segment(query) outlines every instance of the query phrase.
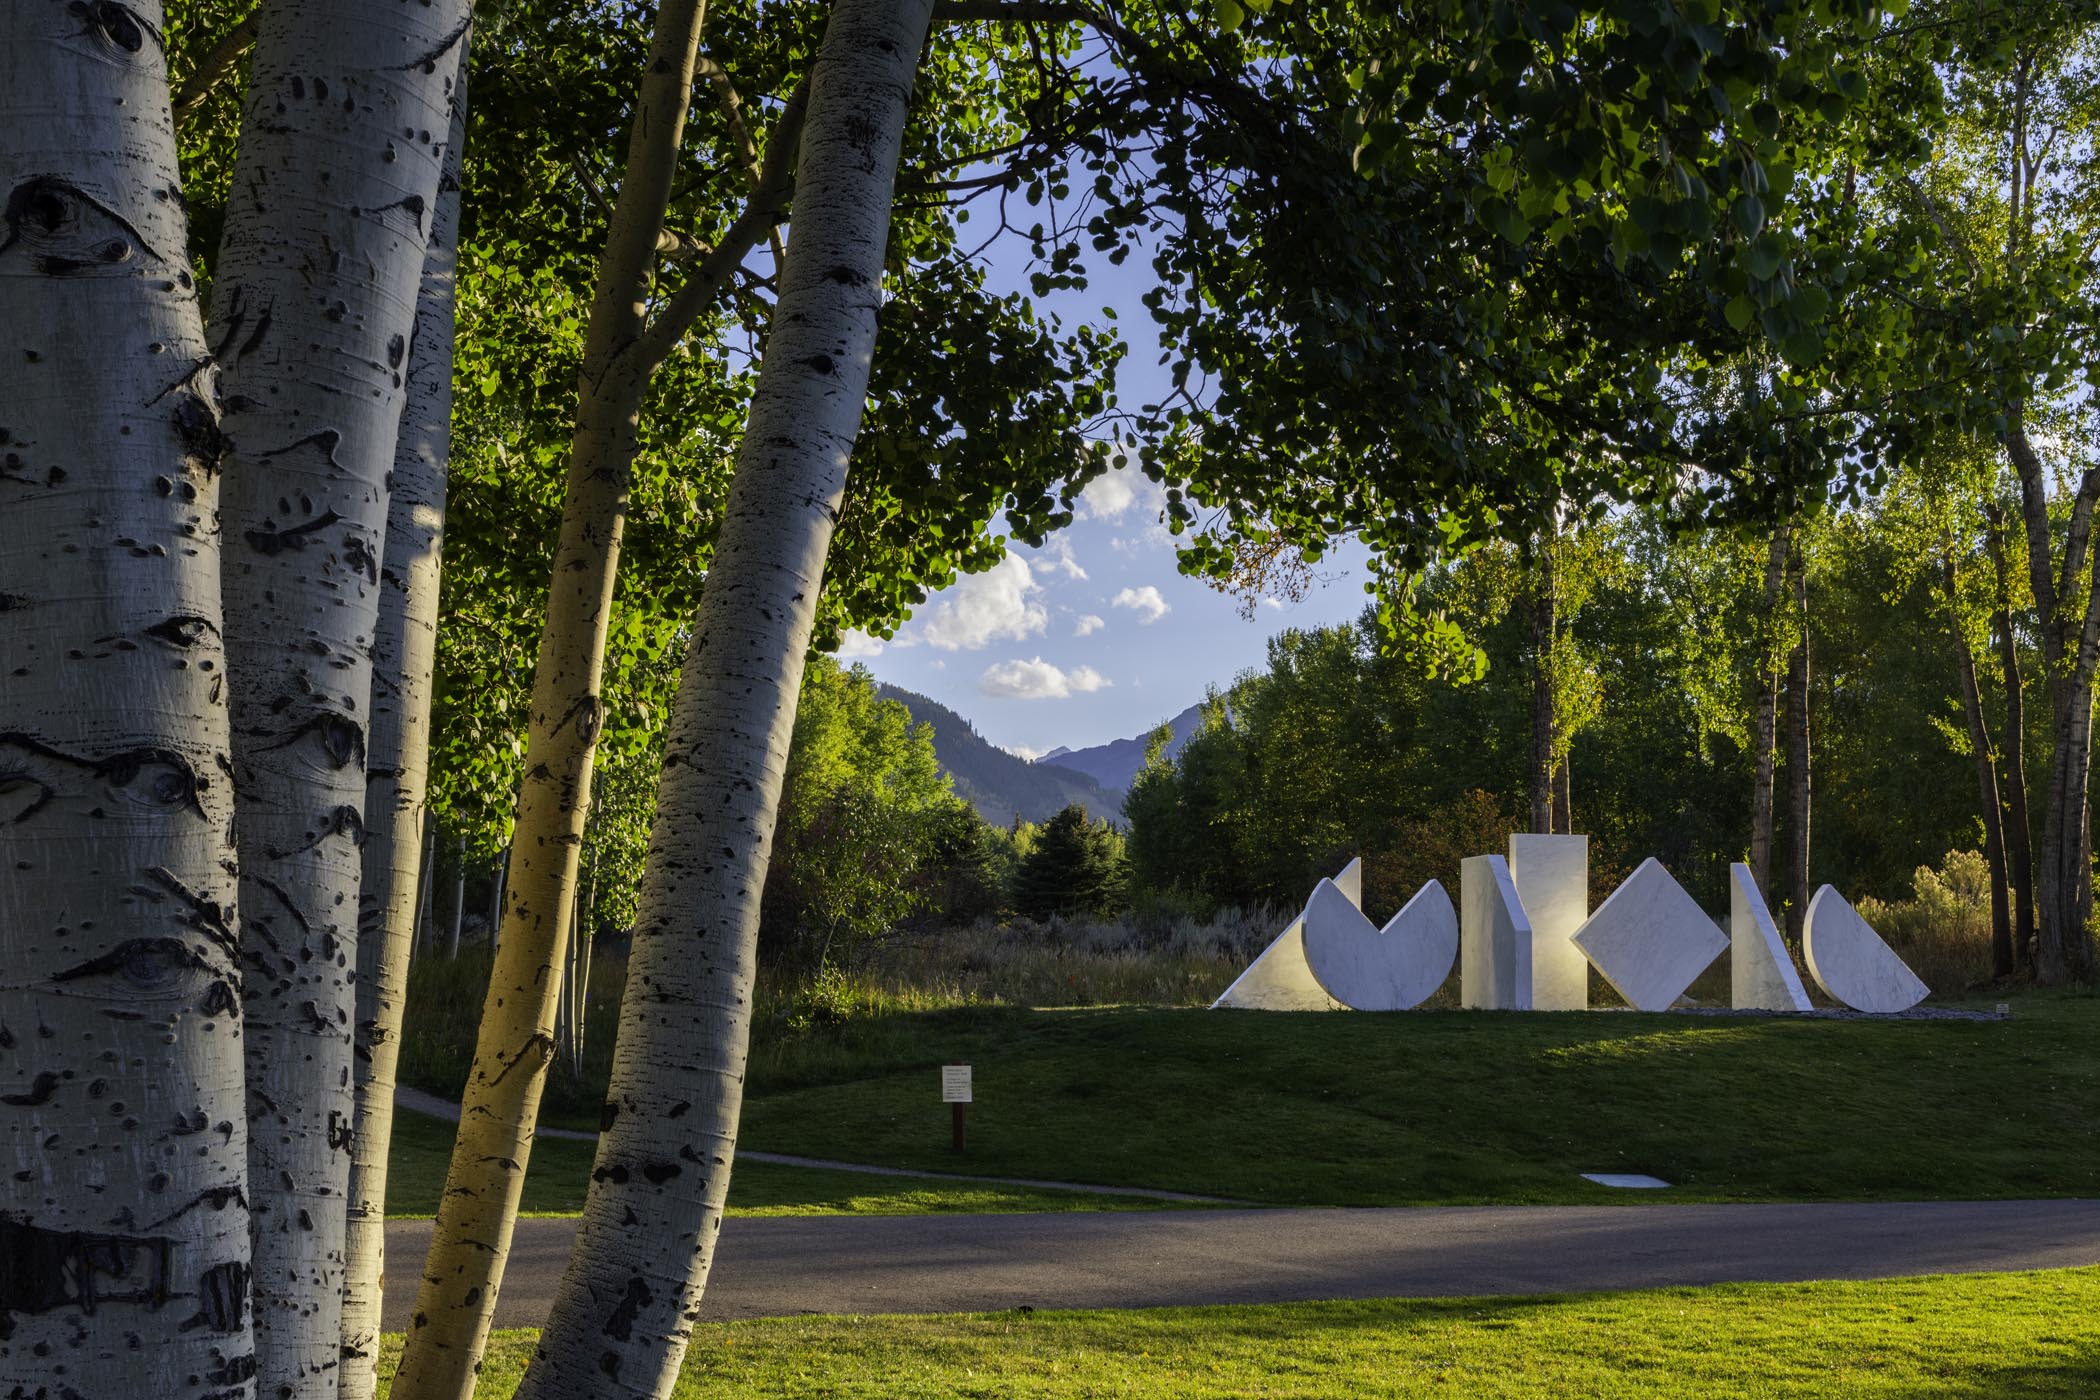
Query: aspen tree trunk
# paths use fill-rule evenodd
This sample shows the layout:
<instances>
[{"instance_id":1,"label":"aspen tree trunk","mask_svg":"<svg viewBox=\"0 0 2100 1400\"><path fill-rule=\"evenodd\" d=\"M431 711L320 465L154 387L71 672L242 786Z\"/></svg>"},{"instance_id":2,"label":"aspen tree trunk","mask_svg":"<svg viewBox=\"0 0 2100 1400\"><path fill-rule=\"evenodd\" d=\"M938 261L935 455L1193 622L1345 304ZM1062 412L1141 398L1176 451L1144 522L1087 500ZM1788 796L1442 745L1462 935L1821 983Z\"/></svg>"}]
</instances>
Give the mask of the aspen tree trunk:
<instances>
[{"instance_id":1,"label":"aspen tree trunk","mask_svg":"<svg viewBox=\"0 0 2100 1400\"><path fill-rule=\"evenodd\" d=\"M436 824L426 803L423 810L424 837L419 868L420 885L412 946L413 952L419 953L428 948L432 941L433 894L436 866Z\"/></svg>"},{"instance_id":2,"label":"aspen tree trunk","mask_svg":"<svg viewBox=\"0 0 2100 1400\"><path fill-rule=\"evenodd\" d=\"M394 462L375 640L357 959L354 1090L341 1379L343 1400L367 1400L376 1393L376 1360L384 1271L385 1191L407 974L417 923L418 886L429 889L419 862L429 849L415 838L425 823L432 691L451 419L457 233L466 109L464 39L454 53L458 74L408 361L407 395Z\"/></svg>"},{"instance_id":3,"label":"aspen tree trunk","mask_svg":"<svg viewBox=\"0 0 2100 1400\"><path fill-rule=\"evenodd\" d=\"M447 952L448 957L456 959L459 955L464 911L466 876L466 838L462 834L457 843L453 905Z\"/></svg>"},{"instance_id":4,"label":"aspen tree trunk","mask_svg":"<svg viewBox=\"0 0 2100 1400\"><path fill-rule=\"evenodd\" d=\"M664 0L640 86L621 188L599 269L583 364L564 506L528 717L527 749L516 811L504 928L491 928L496 949L457 1135L393 1395L396 1400L462 1400L471 1393L498 1295L553 1043L552 1028L601 721L603 662L641 408L654 364L638 352L687 115L705 12L704 0Z\"/></svg>"},{"instance_id":5,"label":"aspen tree trunk","mask_svg":"<svg viewBox=\"0 0 2100 1400\"><path fill-rule=\"evenodd\" d=\"M2082 474L2064 529L2060 575L2052 550L2049 474L2025 432L2021 405L2015 405L2004 442L2019 479L2027 542L2029 578L2036 605L2052 722L2050 775L2044 798L2041 845L2035 871L2037 926L2034 965L2037 980L2054 984L2086 972L2090 962L2087 929L2092 903L2088 793L2094 670L2100 659L2100 589L2090 552L2096 504L2100 504L2100 470L2089 469ZM2073 597L2083 601L2082 617L2074 617L2068 608Z\"/></svg>"},{"instance_id":6,"label":"aspen tree trunk","mask_svg":"<svg viewBox=\"0 0 2100 1400\"><path fill-rule=\"evenodd\" d=\"M797 173L796 214L758 385L674 709L597 1161L576 1245L519 1400L580 1396L666 1396L674 1382L713 1257L734 1150L748 1042L758 913L806 651L869 378L898 151L933 0L841 0L833 8L813 75Z\"/></svg>"},{"instance_id":7,"label":"aspen tree trunk","mask_svg":"<svg viewBox=\"0 0 2100 1400\"><path fill-rule=\"evenodd\" d=\"M1768 897L1772 894L1771 873L1775 771L1777 746L1779 677L1775 650L1768 640L1760 653L1754 723L1755 763L1751 810L1751 836L1748 862L1759 891ZM1771 627L1780 614L1789 532L1784 524L1775 531L1769 544L1764 581L1764 611L1759 623L1760 632Z\"/></svg>"},{"instance_id":8,"label":"aspen tree trunk","mask_svg":"<svg viewBox=\"0 0 2100 1400\"><path fill-rule=\"evenodd\" d=\"M1789 723L1787 765L1789 788L1787 833L1789 850L1787 926L1788 936L1798 948L1803 934L1810 886L1811 756L1810 733L1810 646L1805 561L1797 544L1789 563L1793 608L1798 635L1789 663Z\"/></svg>"},{"instance_id":9,"label":"aspen tree trunk","mask_svg":"<svg viewBox=\"0 0 2100 1400\"><path fill-rule=\"evenodd\" d=\"M1538 541L1539 553L1533 569L1531 632L1534 673L1533 677L1531 751L1528 775L1530 831L1549 834L1553 831L1555 695L1552 664L1557 621L1550 537L1542 535Z\"/></svg>"},{"instance_id":10,"label":"aspen tree trunk","mask_svg":"<svg viewBox=\"0 0 2100 1400\"><path fill-rule=\"evenodd\" d=\"M1996 774L1995 753L1984 712L1973 654L1959 617L1956 571L1951 551L1942 555L1943 579L1948 599L1957 671L1977 778L1985 838L1985 852L1992 883L1991 893L1994 975L2003 979L2013 972L2013 939L2001 805Z\"/></svg>"},{"instance_id":11,"label":"aspen tree trunk","mask_svg":"<svg viewBox=\"0 0 2100 1400\"><path fill-rule=\"evenodd\" d=\"M2002 788L2006 798L2006 846L2014 894L2016 963L2032 967L2036 937L2034 880L2025 749L2024 680L2011 613L2011 586L2003 537L2003 519L1995 503L1986 506L1987 538L1993 562L1996 587L1996 614L1994 620L2006 706Z\"/></svg>"},{"instance_id":12,"label":"aspen tree trunk","mask_svg":"<svg viewBox=\"0 0 2100 1400\"><path fill-rule=\"evenodd\" d=\"M337 1395L353 1101L351 1036L371 672L387 502L430 217L438 193L456 56L468 20L464 0L405 5L367 0L305 0L262 8L210 317L231 443L222 495L223 571L240 870L258 1391L277 1400Z\"/></svg>"},{"instance_id":13,"label":"aspen tree trunk","mask_svg":"<svg viewBox=\"0 0 2100 1400\"><path fill-rule=\"evenodd\" d=\"M248 1308L250 1252L232 822L216 514L223 441L188 247L158 0L77 10L45 0L0 0L0 613L0 1143L0 1393L15 1396L251 1397L254 1347Z\"/></svg>"},{"instance_id":14,"label":"aspen tree trunk","mask_svg":"<svg viewBox=\"0 0 2100 1400\"><path fill-rule=\"evenodd\" d=\"M1572 754L1565 754L1560 757L1556 772L1554 794L1554 830L1561 834L1573 834L1572 811Z\"/></svg>"}]
</instances>

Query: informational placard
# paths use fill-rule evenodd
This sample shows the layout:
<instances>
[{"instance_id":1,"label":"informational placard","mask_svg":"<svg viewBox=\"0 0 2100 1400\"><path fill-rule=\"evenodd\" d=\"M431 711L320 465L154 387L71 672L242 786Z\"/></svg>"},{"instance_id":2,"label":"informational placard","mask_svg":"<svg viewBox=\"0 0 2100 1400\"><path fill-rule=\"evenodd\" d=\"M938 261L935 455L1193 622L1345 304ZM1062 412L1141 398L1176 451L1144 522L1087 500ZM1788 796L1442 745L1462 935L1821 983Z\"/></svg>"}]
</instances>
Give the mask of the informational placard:
<instances>
[{"instance_id":1,"label":"informational placard","mask_svg":"<svg viewBox=\"0 0 2100 1400\"><path fill-rule=\"evenodd\" d=\"M941 1066L941 1079L942 1099L943 1103L964 1104L972 1102L972 1067L967 1064L950 1064Z\"/></svg>"}]
</instances>

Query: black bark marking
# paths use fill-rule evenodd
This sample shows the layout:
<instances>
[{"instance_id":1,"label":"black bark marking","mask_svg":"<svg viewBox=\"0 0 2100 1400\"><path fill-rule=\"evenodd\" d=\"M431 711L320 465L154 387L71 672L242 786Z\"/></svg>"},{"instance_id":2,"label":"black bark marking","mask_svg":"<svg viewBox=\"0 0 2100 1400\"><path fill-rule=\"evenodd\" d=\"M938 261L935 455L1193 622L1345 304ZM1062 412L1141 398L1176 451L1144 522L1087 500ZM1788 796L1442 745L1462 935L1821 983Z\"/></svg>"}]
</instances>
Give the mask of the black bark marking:
<instances>
[{"instance_id":1,"label":"black bark marking","mask_svg":"<svg viewBox=\"0 0 2100 1400\"><path fill-rule=\"evenodd\" d=\"M602 1133L608 1131L612 1128L619 1114L619 1106L614 1102L608 1101L602 1104L598 1130Z\"/></svg>"},{"instance_id":2,"label":"black bark marking","mask_svg":"<svg viewBox=\"0 0 2100 1400\"><path fill-rule=\"evenodd\" d=\"M682 1175L682 1168L674 1163L660 1163L646 1164L642 1169L643 1177L653 1185L659 1186Z\"/></svg>"},{"instance_id":3,"label":"black bark marking","mask_svg":"<svg viewBox=\"0 0 2100 1400\"><path fill-rule=\"evenodd\" d=\"M220 1211L237 1202L245 1209L247 1204L244 1195L238 1186L227 1185L204 1189L188 1202L166 1216L153 1222L147 1228L158 1229L171 1223L201 1206ZM197 1116L203 1118L201 1111Z\"/></svg>"},{"instance_id":4,"label":"black bark marking","mask_svg":"<svg viewBox=\"0 0 2100 1400\"><path fill-rule=\"evenodd\" d=\"M58 277L113 261L106 255L111 239L88 231L82 209L92 210L121 230L137 246L159 261L163 260L133 224L120 214L70 182L55 176L34 176L13 188L0 215L7 234L0 242L0 255L22 241L34 245L65 239L75 243L75 254L47 253L38 255L38 270ZM81 244L93 244L94 256L83 258L77 256ZM120 246L118 261L129 255L129 246Z\"/></svg>"},{"instance_id":5,"label":"black bark marking","mask_svg":"<svg viewBox=\"0 0 2100 1400\"><path fill-rule=\"evenodd\" d=\"M151 26L145 26L134 12L109 0L95 0L92 4L85 0L72 0L67 11L84 21L83 33L95 33L112 46L127 53L139 53ZM160 36L154 33L156 44L160 44Z\"/></svg>"},{"instance_id":6,"label":"black bark marking","mask_svg":"<svg viewBox=\"0 0 2100 1400\"><path fill-rule=\"evenodd\" d=\"M810 357L804 362L812 370L819 374L830 375L835 372L836 364L829 355L819 353Z\"/></svg>"},{"instance_id":7,"label":"black bark marking","mask_svg":"<svg viewBox=\"0 0 2100 1400\"><path fill-rule=\"evenodd\" d=\"M202 787L199 777L182 755L163 749L143 748L111 755L95 765L96 774L139 804L162 809L187 809L200 817L204 815L199 795Z\"/></svg>"},{"instance_id":8,"label":"black bark marking","mask_svg":"<svg viewBox=\"0 0 2100 1400\"><path fill-rule=\"evenodd\" d=\"M196 615L175 615L142 630L144 634L180 649L186 649L196 645L208 636L218 632L218 628L210 619Z\"/></svg>"},{"instance_id":9,"label":"black bark marking","mask_svg":"<svg viewBox=\"0 0 2100 1400\"><path fill-rule=\"evenodd\" d=\"M266 853L270 859L281 859L314 848L331 837L347 835L354 847L363 848L367 833L361 814L357 808L344 804L331 809L316 828L309 831L305 840L291 847L269 849Z\"/></svg>"},{"instance_id":10,"label":"black bark marking","mask_svg":"<svg viewBox=\"0 0 2100 1400\"><path fill-rule=\"evenodd\" d=\"M426 53L397 66L394 71L407 71L418 68L427 74L435 74L436 62L462 40L469 31L472 21L470 15L439 41L435 47Z\"/></svg>"},{"instance_id":11,"label":"black bark marking","mask_svg":"<svg viewBox=\"0 0 2100 1400\"><path fill-rule=\"evenodd\" d=\"M365 736L362 727L345 716L332 713L323 713L314 715L267 747L282 748L298 742L310 736L317 739L331 768L340 770L354 761L362 768L365 757Z\"/></svg>"},{"instance_id":12,"label":"black bark marking","mask_svg":"<svg viewBox=\"0 0 2100 1400\"><path fill-rule=\"evenodd\" d=\"M251 547L265 556L274 556L289 549L303 549L312 535L340 521L341 517L331 509L320 516L299 525L279 529L269 528L267 521L264 528L252 529L244 532L244 538Z\"/></svg>"},{"instance_id":13,"label":"black bark marking","mask_svg":"<svg viewBox=\"0 0 2100 1400\"><path fill-rule=\"evenodd\" d=\"M616 1185L626 1184L631 1175L625 1166L617 1164L609 1167L595 1168L592 1173L592 1180L601 1182L608 1181Z\"/></svg>"},{"instance_id":14,"label":"black bark marking","mask_svg":"<svg viewBox=\"0 0 2100 1400\"><path fill-rule=\"evenodd\" d=\"M215 1333L232 1333L241 1326L248 1296L248 1265L237 1261L231 1261L208 1268L200 1277L198 1288L199 1312L179 1325L185 1331L200 1327Z\"/></svg>"},{"instance_id":15,"label":"black bark marking","mask_svg":"<svg viewBox=\"0 0 2100 1400\"><path fill-rule=\"evenodd\" d=\"M629 1279L623 1296L604 1324L603 1333L624 1343L631 1339L634 1322L642 1309L654 1302L654 1294L644 1280L637 1276Z\"/></svg>"},{"instance_id":16,"label":"black bark marking","mask_svg":"<svg viewBox=\"0 0 2100 1400\"><path fill-rule=\"evenodd\" d=\"M404 336L398 333L390 338L387 349L387 360L390 368L397 369L401 366L407 350L407 342Z\"/></svg>"},{"instance_id":17,"label":"black bark marking","mask_svg":"<svg viewBox=\"0 0 2100 1400\"><path fill-rule=\"evenodd\" d=\"M53 974L51 980L56 983L66 983L84 978L115 975L143 991L157 990L173 982L186 970L196 970L211 974L214 970L210 962L191 946L175 938L136 938L126 940L105 953Z\"/></svg>"},{"instance_id":18,"label":"black bark marking","mask_svg":"<svg viewBox=\"0 0 2100 1400\"><path fill-rule=\"evenodd\" d=\"M351 1122L338 1111L330 1110L327 1128L327 1144L331 1151L349 1152L352 1146L353 1134Z\"/></svg>"},{"instance_id":19,"label":"black bark marking","mask_svg":"<svg viewBox=\"0 0 2100 1400\"><path fill-rule=\"evenodd\" d=\"M426 210L425 201L419 193L412 193L395 202L363 211L378 216L397 208L406 212L411 216L413 225L419 235L423 233L423 220Z\"/></svg>"},{"instance_id":20,"label":"black bark marking","mask_svg":"<svg viewBox=\"0 0 2100 1400\"><path fill-rule=\"evenodd\" d=\"M26 1091L0 1096L0 1104L17 1107L29 1107L40 1106L50 1102L61 1082L60 1075L50 1071L43 1071L36 1075L30 1088Z\"/></svg>"},{"instance_id":21,"label":"black bark marking","mask_svg":"<svg viewBox=\"0 0 2100 1400\"><path fill-rule=\"evenodd\" d=\"M192 391L178 402L171 419L187 465L207 476L216 475L233 445L221 428L219 414L202 394Z\"/></svg>"},{"instance_id":22,"label":"black bark marking","mask_svg":"<svg viewBox=\"0 0 2100 1400\"><path fill-rule=\"evenodd\" d=\"M152 867L146 871L147 878L171 894L185 906L186 914L182 921L187 926L204 934L231 956L237 949L237 940L230 923L232 910L209 901L185 885L171 872L162 867Z\"/></svg>"},{"instance_id":23,"label":"black bark marking","mask_svg":"<svg viewBox=\"0 0 2100 1400\"><path fill-rule=\"evenodd\" d=\"M869 280L865 273L853 267L839 266L826 273L824 279L835 284L858 287L867 285Z\"/></svg>"},{"instance_id":24,"label":"black bark marking","mask_svg":"<svg viewBox=\"0 0 2100 1400\"><path fill-rule=\"evenodd\" d=\"M516 1053L502 1067L490 1082L491 1087L500 1083L511 1071L531 1058L536 1058L540 1067L550 1063L555 1053L555 1044L551 1035L536 1032L526 1040Z\"/></svg>"},{"instance_id":25,"label":"black bark marking","mask_svg":"<svg viewBox=\"0 0 2100 1400\"><path fill-rule=\"evenodd\" d=\"M602 724L603 704L596 694L585 694L577 698L550 727L550 732L557 733L566 726L574 724L578 740L588 743L594 740Z\"/></svg>"},{"instance_id":26,"label":"black bark marking","mask_svg":"<svg viewBox=\"0 0 2100 1400\"><path fill-rule=\"evenodd\" d=\"M240 347L239 354L244 357L257 349L264 339L272 324L274 306L274 302L262 311L252 332Z\"/></svg>"},{"instance_id":27,"label":"black bark marking","mask_svg":"<svg viewBox=\"0 0 2100 1400\"><path fill-rule=\"evenodd\" d=\"M61 1308L75 1308L92 1317L99 1302L129 1302L158 1306L168 1298L168 1270L173 1241L167 1238L50 1230L6 1214L0 1214L0 1326L11 1312L34 1314Z\"/></svg>"}]
</instances>

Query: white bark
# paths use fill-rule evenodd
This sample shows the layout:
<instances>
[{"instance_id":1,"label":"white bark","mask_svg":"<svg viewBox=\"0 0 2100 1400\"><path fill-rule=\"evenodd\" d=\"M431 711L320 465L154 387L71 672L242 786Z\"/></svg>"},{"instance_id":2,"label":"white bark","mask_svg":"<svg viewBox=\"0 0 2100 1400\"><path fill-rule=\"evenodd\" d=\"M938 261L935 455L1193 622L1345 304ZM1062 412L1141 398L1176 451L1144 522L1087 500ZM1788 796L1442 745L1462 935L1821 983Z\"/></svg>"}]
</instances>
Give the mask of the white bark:
<instances>
[{"instance_id":1,"label":"white bark","mask_svg":"<svg viewBox=\"0 0 2100 1400\"><path fill-rule=\"evenodd\" d=\"M157 2L70 7L47 0L0 0L0 970L0 1395L245 1397L253 1394L246 1166L228 747L215 516L223 441L192 276Z\"/></svg>"},{"instance_id":2,"label":"white bark","mask_svg":"<svg viewBox=\"0 0 2100 1400\"><path fill-rule=\"evenodd\" d=\"M262 8L212 302L212 346L220 364L230 450L223 493L224 585L241 884L258 1390L274 1400L332 1399L338 1388L352 1093L352 993L372 649L387 506L415 307L449 119L454 57L467 25L465 0L406 5L375 0L301 0Z\"/></svg>"},{"instance_id":3,"label":"white bark","mask_svg":"<svg viewBox=\"0 0 2100 1400\"><path fill-rule=\"evenodd\" d=\"M520 1399L668 1395L683 1356L720 1227L741 1104L759 908L806 650L868 382L898 151L933 0L841 0L834 6L812 79L797 172L795 217L766 353L675 706L593 1182L576 1244Z\"/></svg>"},{"instance_id":4,"label":"white bark","mask_svg":"<svg viewBox=\"0 0 2100 1400\"><path fill-rule=\"evenodd\" d=\"M341 1393L345 1400L367 1400L376 1393L376 1362L384 1268L385 1195L396 1077L408 966L429 882L420 877L432 843L425 839L430 720L451 418L460 168L466 120L463 42L454 53L459 72L408 362L407 392L389 497L380 609L375 636L357 958L354 1085L357 1098L351 1148Z\"/></svg>"}]
</instances>

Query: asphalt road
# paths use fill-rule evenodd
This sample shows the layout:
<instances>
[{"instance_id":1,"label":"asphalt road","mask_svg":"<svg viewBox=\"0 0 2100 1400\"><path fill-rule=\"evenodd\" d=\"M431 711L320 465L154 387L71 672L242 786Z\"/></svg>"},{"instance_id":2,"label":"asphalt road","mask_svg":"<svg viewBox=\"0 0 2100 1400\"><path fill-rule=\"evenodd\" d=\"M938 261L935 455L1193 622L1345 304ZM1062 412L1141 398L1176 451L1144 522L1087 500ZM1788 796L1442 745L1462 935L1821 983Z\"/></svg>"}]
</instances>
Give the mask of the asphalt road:
<instances>
[{"instance_id":1,"label":"asphalt road","mask_svg":"<svg viewBox=\"0 0 2100 1400\"><path fill-rule=\"evenodd\" d=\"M701 1314L709 1320L808 1313L932 1312L1270 1302L1393 1296L1440 1296L1612 1290L1734 1281L1799 1281L2079 1266L2100 1263L2100 1201L1187 1211L878 1217L730 1218ZM527 1219L519 1224L496 1315L497 1327L538 1327L549 1309L574 1229L569 1219ZM405 1329L430 1224L389 1223L385 1329Z\"/></svg>"}]
</instances>

